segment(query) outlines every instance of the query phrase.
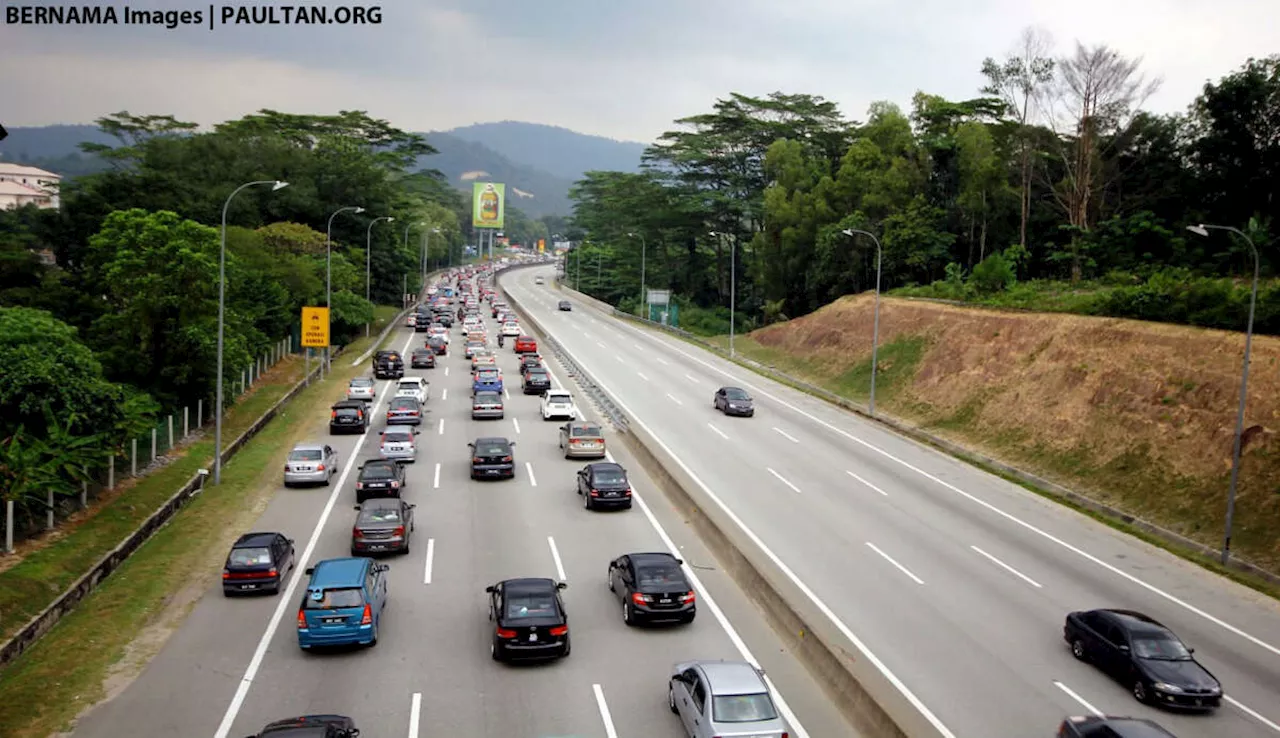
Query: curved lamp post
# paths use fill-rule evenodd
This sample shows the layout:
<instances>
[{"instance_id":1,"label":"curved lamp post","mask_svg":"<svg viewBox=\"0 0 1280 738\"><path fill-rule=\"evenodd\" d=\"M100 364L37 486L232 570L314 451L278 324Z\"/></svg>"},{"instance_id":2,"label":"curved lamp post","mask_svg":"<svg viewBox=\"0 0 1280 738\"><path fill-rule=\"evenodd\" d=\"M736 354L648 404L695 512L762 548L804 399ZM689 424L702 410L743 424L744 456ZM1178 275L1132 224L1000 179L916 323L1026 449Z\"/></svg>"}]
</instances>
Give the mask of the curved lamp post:
<instances>
[{"instance_id":1,"label":"curved lamp post","mask_svg":"<svg viewBox=\"0 0 1280 738\"><path fill-rule=\"evenodd\" d=\"M868 231L857 229L843 229L841 233L852 238L856 235L864 235L872 239L876 246L877 252L877 266L875 296L873 326L873 350L871 364L871 373L868 411L870 415L875 416L875 394L877 367L879 314L881 282L882 252L881 245L877 237Z\"/></svg>"},{"instance_id":2,"label":"curved lamp post","mask_svg":"<svg viewBox=\"0 0 1280 738\"><path fill-rule=\"evenodd\" d=\"M371 236L373 225L382 220L394 221L394 217L390 216L381 216L370 221L367 231L366 246L366 302L371 301ZM366 338L370 333L370 324L366 322Z\"/></svg>"},{"instance_id":3,"label":"curved lamp post","mask_svg":"<svg viewBox=\"0 0 1280 738\"><path fill-rule=\"evenodd\" d=\"M329 312L329 318L330 330L332 321L331 314L331 246L332 242L331 237L332 225L334 218L341 213L350 211L358 214L364 212L364 208L357 206L348 206L339 209L331 214L328 220L326 235L326 307ZM323 379L326 371L329 367L329 348L325 346L323 359L321 363L321 379Z\"/></svg>"},{"instance_id":4,"label":"curved lamp post","mask_svg":"<svg viewBox=\"0 0 1280 738\"><path fill-rule=\"evenodd\" d=\"M1187 230L1202 236L1209 236L1208 230L1219 230L1231 232L1243 238L1250 248L1254 261L1254 270L1250 303L1246 331L1246 336L1238 408L1234 436L1225 529L1220 562L1226 566L1230 557L1230 548L1242 445L1243 424L1246 406L1248 380L1251 352L1251 342L1260 269L1260 260L1258 252L1254 244L1247 234L1236 227L1204 224L1187 226Z\"/></svg>"},{"instance_id":5,"label":"curved lamp post","mask_svg":"<svg viewBox=\"0 0 1280 738\"><path fill-rule=\"evenodd\" d=\"M288 186L287 182L276 180L248 182L237 187L228 197L222 210L221 242L219 264L219 285L216 364L215 437L214 485L220 484L220 476L222 459L223 371L225 296L226 232L227 228L227 211L232 200L240 191L253 186L272 185L272 192Z\"/></svg>"}]
</instances>

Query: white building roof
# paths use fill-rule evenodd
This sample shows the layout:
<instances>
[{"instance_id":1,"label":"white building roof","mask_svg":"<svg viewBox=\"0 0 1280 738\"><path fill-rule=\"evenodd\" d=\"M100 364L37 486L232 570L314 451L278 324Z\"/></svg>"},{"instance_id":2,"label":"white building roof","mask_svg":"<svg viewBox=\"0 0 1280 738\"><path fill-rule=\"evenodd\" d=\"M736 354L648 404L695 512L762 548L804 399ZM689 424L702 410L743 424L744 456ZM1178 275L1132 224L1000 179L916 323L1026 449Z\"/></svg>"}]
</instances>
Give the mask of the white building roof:
<instances>
[{"instance_id":1,"label":"white building roof","mask_svg":"<svg viewBox=\"0 0 1280 738\"><path fill-rule=\"evenodd\" d=\"M52 195L47 192L16 182L0 180L0 196L35 197L44 198L48 198Z\"/></svg>"},{"instance_id":2,"label":"white building roof","mask_svg":"<svg viewBox=\"0 0 1280 738\"><path fill-rule=\"evenodd\" d=\"M62 178L60 175L39 168L23 165L4 162L0 162L0 176L7 176L32 177L45 180L58 181Z\"/></svg>"}]
</instances>

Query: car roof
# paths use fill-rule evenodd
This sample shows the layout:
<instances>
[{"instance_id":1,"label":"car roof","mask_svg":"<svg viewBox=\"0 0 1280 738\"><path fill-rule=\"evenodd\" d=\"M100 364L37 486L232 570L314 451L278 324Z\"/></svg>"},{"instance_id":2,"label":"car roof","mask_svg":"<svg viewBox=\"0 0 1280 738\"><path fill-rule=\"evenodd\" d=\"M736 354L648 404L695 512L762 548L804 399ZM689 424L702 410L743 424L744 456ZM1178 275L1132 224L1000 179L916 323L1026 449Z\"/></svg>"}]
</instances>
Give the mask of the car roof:
<instances>
[{"instance_id":1,"label":"car roof","mask_svg":"<svg viewBox=\"0 0 1280 738\"><path fill-rule=\"evenodd\" d=\"M326 444L319 442L300 442L295 444L292 450L294 451L303 450L313 450L322 451L326 448Z\"/></svg>"},{"instance_id":2,"label":"car roof","mask_svg":"<svg viewBox=\"0 0 1280 738\"><path fill-rule=\"evenodd\" d=\"M593 471L618 471L625 474L625 470L621 465L614 462L597 462L586 465Z\"/></svg>"},{"instance_id":3,"label":"car roof","mask_svg":"<svg viewBox=\"0 0 1280 738\"><path fill-rule=\"evenodd\" d=\"M671 554L666 552L639 552L626 554L634 564L644 565L649 564L665 564L676 565L677 558Z\"/></svg>"},{"instance_id":4,"label":"car roof","mask_svg":"<svg viewBox=\"0 0 1280 738\"><path fill-rule=\"evenodd\" d=\"M1067 722L1077 725L1082 735L1088 738L1175 738L1172 733L1152 721L1146 719L1125 717L1106 717L1088 716L1067 718Z\"/></svg>"},{"instance_id":5,"label":"car roof","mask_svg":"<svg viewBox=\"0 0 1280 738\"><path fill-rule=\"evenodd\" d=\"M575 420L569 422L570 428L585 429L592 429L603 432L598 422L589 420Z\"/></svg>"},{"instance_id":6,"label":"car roof","mask_svg":"<svg viewBox=\"0 0 1280 738\"><path fill-rule=\"evenodd\" d=\"M402 396L400 397L395 397L391 399L389 404L393 405L397 404L402 405L409 403L416 405L420 404L415 397Z\"/></svg>"},{"instance_id":7,"label":"car roof","mask_svg":"<svg viewBox=\"0 0 1280 738\"><path fill-rule=\"evenodd\" d=\"M720 391L726 391L733 390L741 392L746 393L746 390L736 386L724 386L720 388Z\"/></svg>"},{"instance_id":8,"label":"car roof","mask_svg":"<svg viewBox=\"0 0 1280 738\"><path fill-rule=\"evenodd\" d=\"M475 443L498 443L509 444L510 442L506 437L480 437L476 439Z\"/></svg>"},{"instance_id":9,"label":"car roof","mask_svg":"<svg viewBox=\"0 0 1280 738\"><path fill-rule=\"evenodd\" d=\"M336 586L354 585L358 586L362 585L365 571L371 560L363 557L346 557L323 560L317 563L314 567L309 588L320 588Z\"/></svg>"},{"instance_id":10,"label":"car roof","mask_svg":"<svg viewBox=\"0 0 1280 738\"><path fill-rule=\"evenodd\" d=\"M571 397L572 393L568 390L562 389L552 389L547 391L544 395L544 397L558 396L562 395Z\"/></svg>"},{"instance_id":11,"label":"car roof","mask_svg":"<svg viewBox=\"0 0 1280 738\"><path fill-rule=\"evenodd\" d=\"M396 461L388 459L372 459L366 462L362 465L366 468L373 466L395 467L399 465Z\"/></svg>"},{"instance_id":12,"label":"car roof","mask_svg":"<svg viewBox=\"0 0 1280 738\"><path fill-rule=\"evenodd\" d=\"M379 498L375 497L366 499L361 505L361 512L367 511L373 509L384 508L399 509L402 502L399 498Z\"/></svg>"},{"instance_id":13,"label":"car roof","mask_svg":"<svg viewBox=\"0 0 1280 738\"><path fill-rule=\"evenodd\" d=\"M556 589L556 582L549 578L513 578L501 582L505 590L509 592L513 591L524 592L542 592Z\"/></svg>"},{"instance_id":14,"label":"car roof","mask_svg":"<svg viewBox=\"0 0 1280 738\"><path fill-rule=\"evenodd\" d=\"M475 393L476 400L482 396L492 397L495 396L501 399L502 396L500 392L495 391L491 390L483 390Z\"/></svg>"},{"instance_id":15,"label":"car roof","mask_svg":"<svg viewBox=\"0 0 1280 738\"><path fill-rule=\"evenodd\" d=\"M768 691L756 669L746 662L722 661L700 661L696 662L708 679L711 694L716 695L750 694Z\"/></svg>"},{"instance_id":16,"label":"car roof","mask_svg":"<svg viewBox=\"0 0 1280 738\"><path fill-rule=\"evenodd\" d=\"M355 377L350 380L349 384L373 384L374 380L369 377L361 376L359 377Z\"/></svg>"},{"instance_id":17,"label":"car roof","mask_svg":"<svg viewBox=\"0 0 1280 738\"><path fill-rule=\"evenodd\" d=\"M1103 609L1098 612L1107 613L1123 627L1134 632L1168 633L1170 630L1154 619L1140 612L1120 609Z\"/></svg>"},{"instance_id":18,"label":"car roof","mask_svg":"<svg viewBox=\"0 0 1280 738\"><path fill-rule=\"evenodd\" d=\"M270 545L280 533L274 532L250 532L240 536L233 545L232 548L247 548L266 547Z\"/></svg>"},{"instance_id":19,"label":"car roof","mask_svg":"<svg viewBox=\"0 0 1280 738\"><path fill-rule=\"evenodd\" d=\"M362 409L367 406L365 400L357 400L343 399L333 404L332 408L360 408Z\"/></svg>"}]
</instances>

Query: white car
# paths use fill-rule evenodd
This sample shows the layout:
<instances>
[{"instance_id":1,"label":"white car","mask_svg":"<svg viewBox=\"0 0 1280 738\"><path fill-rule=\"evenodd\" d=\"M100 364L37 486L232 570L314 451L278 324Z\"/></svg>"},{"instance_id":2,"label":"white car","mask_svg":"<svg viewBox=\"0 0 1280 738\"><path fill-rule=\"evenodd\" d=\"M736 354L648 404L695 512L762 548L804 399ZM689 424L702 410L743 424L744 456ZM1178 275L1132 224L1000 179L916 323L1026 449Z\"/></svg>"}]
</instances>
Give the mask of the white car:
<instances>
[{"instance_id":1,"label":"white car","mask_svg":"<svg viewBox=\"0 0 1280 738\"><path fill-rule=\"evenodd\" d=\"M445 344L450 344L450 334L447 328L441 325L431 327L428 331L428 338L437 336L443 339Z\"/></svg>"},{"instance_id":2,"label":"white car","mask_svg":"<svg viewBox=\"0 0 1280 738\"><path fill-rule=\"evenodd\" d=\"M371 402L376 398L376 384L373 379L366 377L357 377L350 380L347 392L347 399L352 400L363 400Z\"/></svg>"},{"instance_id":3,"label":"white car","mask_svg":"<svg viewBox=\"0 0 1280 738\"><path fill-rule=\"evenodd\" d=\"M411 312L406 316L405 323L405 327L416 327L416 313Z\"/></svg>"},{"instance_id":4,"label":"white car","mask_svg":"<svg viewBox=\"0 0 1280 738\"><path fill-rule=\"evenodd\" d=\"M420 433L416 430L405 430L394 428L389 428L381 433L381 442L379 452L382 459L412 462L416 461L417 450L415 437Z\"/></svg>"},{"instance_id":5,"label":"white car","mask_svg":"<svg viewBox=\"0 0 1280 738\"><path fill-rule=\"evenodd\" d=\"M543 285L544 283L544 278L540 276L535 278L535 284L539 285Z\"/></svg>"},{"instance_id":6,"label":"white car","mask_svg":"<svg viewBox=\"0 0 1280 738\"><path fill-rule=\"evenodd\" d=\"M549 420L559 418L566 418L570 420L576 420L580 417L570 392L559 389L553 389L545 392L541 400L541 413L544 420Z\"/></svg>"},{"instance_id":7,"label":"white car","mask_svg":"<svg viewBox=\"0 0 1280 738\"><path fill-rule=\"evenodd\" d=\"M395 395L395 397L411 397L417 400L421 404L425 404L429 395L429 383L420 377L404 377L399 382Z\"/></svg>"},{"instance_id":8,"label":"white car","mask_svg":"<svg viewBox=\"0 0 1280 738\"><path fill-rule=\"evenodd\" d=\"M509 321L502 324L501 334L505 337L517 337L521 335L521 330L519 324L513 321Z\"/></svg>"}]
</instances>

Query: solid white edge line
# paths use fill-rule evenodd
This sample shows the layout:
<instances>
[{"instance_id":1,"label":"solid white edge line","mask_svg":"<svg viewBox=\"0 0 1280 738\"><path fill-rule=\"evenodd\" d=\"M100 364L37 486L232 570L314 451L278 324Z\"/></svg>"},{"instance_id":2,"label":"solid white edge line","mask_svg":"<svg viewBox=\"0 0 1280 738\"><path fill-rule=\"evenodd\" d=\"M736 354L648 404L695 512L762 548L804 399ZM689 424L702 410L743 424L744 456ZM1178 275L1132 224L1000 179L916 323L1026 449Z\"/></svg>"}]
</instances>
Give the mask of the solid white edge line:
<instances>
[{"instance_id":1,"label":"solid white edge line","mask_svg":"<svg viewBox=\"0 0 1280 738\"><path fill-rule=\"evenodd\" d=\"M1228 695L1224 694L1221 698L1225 701L1249 715L1265 725L1275 731L1280 732L1280 725L1268 719L1257 712L1241 703Z\"/></svg>"},{"instance_id":2,"label":"solid white edge line","mask_svg":"<svg viewBox=\"0 0 1280 738\"><path fill-rule=\"evenodd\" d=\"M1023 580L1029 584L1037 588L1042 588L1042 585L994 556L986 552L975 545L970 545L971 549L1007 571Z\"/></svg>"},{"instance_id":3,"label":"solid white edge line","mask_svg":"<svg viewBox=\"0 0 1280 738\"><path fill-rule=\"evenodd\" d=\"M226 738L245 700L264 659L267 651L286 611L294 606L294 595L304 574L307 563L318 544L320 536L352 470L358 467L354 463L347 463L332 490L305 548L295 567L287 587L281 595L279 601L246 669L219 726L214 734L215 738ZM348 458L354 462L370 434L366 432L359 437ZM375 400L371 414L376 415L384 393L378 393L379 399ZM390 384L388 380L386 387L390 395ZM408 353L408 343L402 353Z\"/></svg>"},{"instance_id":4,"label":"solid white edge line","mask_svg":"<svg viewBox=\"0 0 1280 738\"><path fill-rule=\"evenodd\" d=\"M521 433L520 425L517 417L512 419L513 423L514 429L517 434Z\"/></svg>"},{"instance_id":5,"label":"solid white edge line","mask_svg":"<svg viewBox=\"0 0 1280 738\"><path fill-rule=\"evenodd\" d=\"M801 493L801 490L792 483L786 479L780 474L770 467L766 467L766 470L773 475L777 479L797 493Z\"/></svg>"},{"instance_id":6,"label":"solid white edge line","mask_svg":"<svg viewBox=\"0 0 1280 738\"><path fill-rule=\"evenodd\" d=\"M683 402L670 393L666 393L666 396L679 405L683 406Z\"/></svg>"},{"instance_id":7,"label":"solid white edge line","mask_svg":"<svg viewBox=\"0 0 1280 738\"><path fill-rule=\"evenodd\" d=\"M1105 714L1060 681L1054 680L1053 684L1094 715L1098 717L1105 717Z\"/></svg>"},{"instance_id":8,"label":"solid white edge line","mask_svg":"<svg viewBox=\"0 0 1280 738\"><path fill-rule=\"evenodd\" d=\"M723 439L728 440L729 438L725 433L712 424L713 423L708 422L707 425L715 432L720 435Z\"/></svg>"},{"instance_id":9,"label":"solid white edge line","mask_svg":"<svg viewBox=\"0 0 1280 738\"><path fill-rule=\"evenodd\" d=\"M613 721L600 684L593 684L592 687L599 712L606 731L606 738L617 738L617 733Z\"/></svg>"},{"instance_id":10,"label":"solid white edge line","mask_svg":"<svg viewBox=\"0 0 1280 738\"><path fill-rule=\"evenodd\" d=\"M444 435L444 420L443 416L439 421L438 428L438 435Z\"/></svg>"},{"instance_id":11,"label":"solid white edge line","mask_svg":"<svg viewBox=\"0 0 1280 738\"><path fill-rule=\"evenodd\" d=\"M637 375L643 380L646 381L650 381L648 377L642 373L637 371Z\"/></svg>"},{"instance_id":12,"label":"solid white edge line","mask_svg":"<svg viewBox=\"0 0 1280 738\"><path fill-rule=\"evenodd\" d=\"M408 738L418 738L419 734L420 715L421 707L421 693L416 692L412 694L410 716L409 723Z\"/></svg>"},{"instance_id":13,"label":"solid white edge line","mask_svg":"<svg viewBox=\"0 0 1280 738\"><path fill-rule=\"evenodd\" d=\"M1036 526L1021 519L929 473L875 445L856 436L750 383L745 382L731 374L683 350L656 336L651 336L652 340L659 342L662 346L693 360L747 388L755 389L759 394L864 447L889 459L963 497L1135 584L1172 603L1184 608L1210 622L1279 656L1280 648L1260 639L1190 603L1106 562ZM1132 536L1123 536L1127 541Z\"/></svg>"},{"instance_id":14,"label":"solid white edge line","mask_svg":"<svg viewBox=\"0 0 1280 738\"><path fill-rule=\"evenodd\" d=\"M558 577L560 581L567 582L567 576L563 566L562 560L555 542L553 536L548 536L547 539Z\"/></svg>"},{"instance_id":15,"label":"solid white edge line","mask_svg":"<svg viewBox=\"0 0 1280 738\"><path fill-rule=\"evenodd\" d=\"M798 439L797 439L784 431L777 427L773 427L773 430L794 443L799 443Z\"/></svg>"},{"instance_id":16,"label":"solid white edge line","mask_svg":"<svg viewBox=\"0 0 1280 738\"><path fill-rule=\"evenodd\" d=\"M434 538L429 538L427 542L427 547L424 574L424 584L431 585L434 558L435 542Z\"/></svg>"},{"instance_id":17,"label":"solid white edge line","mask_svg":"<svg viewBox=\"0 0 1280 738\"><path fill-rule=\"evenodd\" d=\"M868 541L866 545L895 567L901 572L913 580L918 584L923 585L924 581L917 576L904 566L895 560L873 543Z\"/></svg>"},{"instance_id":18,"label":"solid white edge line","mask_svg":"<svg viewBox=\"0 0 1280 738\"><path fill-rule=\"evenodd\" d=\"M847 474L862 484L881 494L883 496L888 496L888 493L851 471L846 470L846 474Z\"/></svg>"},{"instance_id":19,"label":"solid white edge line","mask_svg":"<svg viewBox=\"0 0 1280 738\"><path fill-rule=\"evenodd\" d=\"M526 461L526 468L530 483L531 486L536 487L537 485L536 478L532 469L531 462Z\"/></svg>"}]
</instances>

